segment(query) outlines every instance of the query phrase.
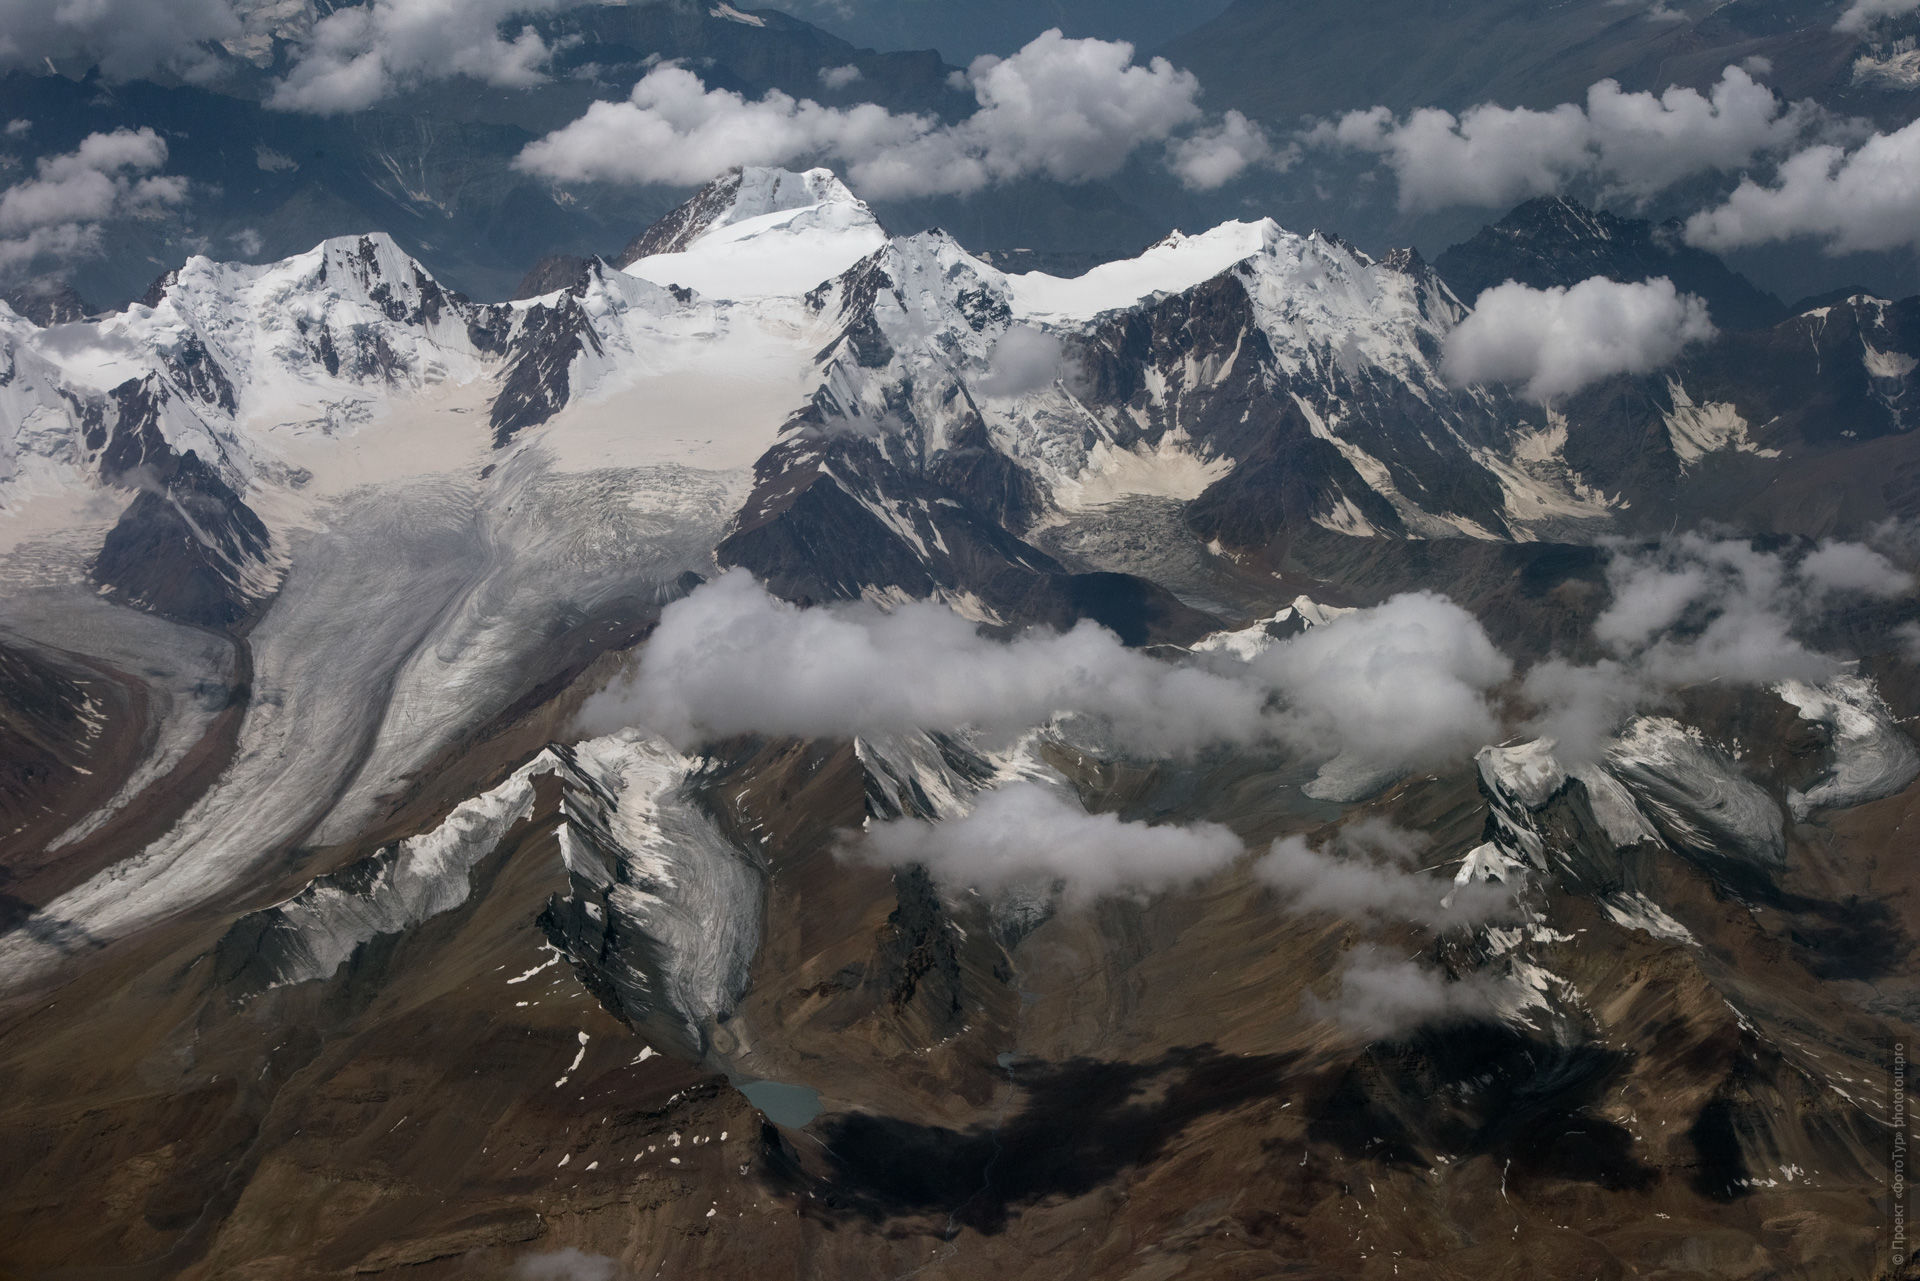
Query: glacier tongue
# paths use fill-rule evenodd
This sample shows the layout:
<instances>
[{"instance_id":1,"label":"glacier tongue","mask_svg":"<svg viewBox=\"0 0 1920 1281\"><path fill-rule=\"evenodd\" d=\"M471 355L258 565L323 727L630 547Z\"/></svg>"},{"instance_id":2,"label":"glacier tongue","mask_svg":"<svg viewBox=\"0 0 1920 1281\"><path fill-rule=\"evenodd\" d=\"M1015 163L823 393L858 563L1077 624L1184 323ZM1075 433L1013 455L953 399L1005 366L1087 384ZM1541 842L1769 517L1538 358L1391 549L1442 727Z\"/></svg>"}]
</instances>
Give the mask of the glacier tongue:
<instances>
[{"instance_id":1,"label":"glacier tongue","mask_svg":"<svg viewBox=\"0 0 1920 1281\"><path fill-rule=\"evenodd\" d=\"M1641 716L1618 735L1607 751L1607 766L1676 844L1707 854L1727 855L1770 869L1786 865L1786 847L1783 816L1768 792L1742 775L1732 761L1708 743L1700 732L1667 717Z\"/></svg>"},{"instance_id":2,"label":"glacier tongue","mask_svg":"<svg viewBox=\"0 0 1920 1281\"><path fill-rule=\"evenodd\" d=\"M566 895L555 895L540 919L551 941L583 967L600 996L615 1012L667 1039L693 1058L705 1055L710 1024L728 1014L747 988L750 964L760 945L767 886L767 868L759 852L735 844L696 800L689 782L700 764L641 731L628 731L555 751L566 763L561 848L571 887Z\"/></svg>"},{"instance_id":3,"label":"glacier tongue","mask_svg":"<svg viewBox=\"0 0 1920 1281\"><path fill-rule=\"evenodd\" d=\"M1817 686L1799 681L1787 681L1774 686L1776 694L1796 709L1801 719L1827 726L1832 735L1831 763L1825 775L1804 791L1788 792L1789 806L1795 819L1803 822L1817 809L1848 808L1895 795L1920 778L1920 750L1897 728L1892 714L1871 681L1860 677L1839 677Z\"/></svg>"}]
</instances>

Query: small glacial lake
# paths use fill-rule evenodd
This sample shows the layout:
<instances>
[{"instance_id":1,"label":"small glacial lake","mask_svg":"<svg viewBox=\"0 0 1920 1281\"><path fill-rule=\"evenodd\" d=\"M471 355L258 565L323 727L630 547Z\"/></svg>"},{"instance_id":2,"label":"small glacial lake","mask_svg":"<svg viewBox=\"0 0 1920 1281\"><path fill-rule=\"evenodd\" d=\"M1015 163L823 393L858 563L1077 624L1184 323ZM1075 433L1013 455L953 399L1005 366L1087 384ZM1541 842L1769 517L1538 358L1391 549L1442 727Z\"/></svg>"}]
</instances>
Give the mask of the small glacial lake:
<instances>
[{"instance_id":1,"label":"small glacial lake","mask_svg":"<svg viewBox=\"0 0 1920 1281\"><path fill-rule=\"evenodd\" d=\"M734 1083L749 1101L777 1125L787 1128L802 1128L815 1119L823 1109L819 1093L810 1087L767 1080L738 1081Z\"/></svg>"}]
</instances>

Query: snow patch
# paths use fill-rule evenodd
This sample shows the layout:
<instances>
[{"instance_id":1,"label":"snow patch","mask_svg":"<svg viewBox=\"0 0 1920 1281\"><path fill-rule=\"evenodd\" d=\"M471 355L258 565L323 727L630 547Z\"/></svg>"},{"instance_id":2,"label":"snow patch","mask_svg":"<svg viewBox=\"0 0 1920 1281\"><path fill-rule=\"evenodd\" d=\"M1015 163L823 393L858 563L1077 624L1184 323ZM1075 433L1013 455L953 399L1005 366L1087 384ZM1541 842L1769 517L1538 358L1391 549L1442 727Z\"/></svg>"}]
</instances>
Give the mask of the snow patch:
<instances>
[{"instance_id":1,"label":"snow patch","mask_svg":"<svg viewBox=\"0 0 1920 1281\"><path fill-rule=\"evenodd\" d=\"M1747 453L1763 458L1778 458L1780 451L1760 448L1750 439L1749 425L1732 404L1719 401L1696 405L1679 381L1669 379L1668 386L1672 409L1663 416L1673 449L1685 470L1708 454L1724 450Z\"/></svg>"},{"instance_id":2,"label":"snow patch","mask_svg":"<svg viewBox=\"0 0 1920 1281\"><path fill-rule=\"evenodd\" d=\"M1622 891L1599 901L1601 909L1610 920L1623 927L1637 930L1663 940L1697 946L1697 940L1690 932L1644 893Z\"/></svg>"}]
</instances>

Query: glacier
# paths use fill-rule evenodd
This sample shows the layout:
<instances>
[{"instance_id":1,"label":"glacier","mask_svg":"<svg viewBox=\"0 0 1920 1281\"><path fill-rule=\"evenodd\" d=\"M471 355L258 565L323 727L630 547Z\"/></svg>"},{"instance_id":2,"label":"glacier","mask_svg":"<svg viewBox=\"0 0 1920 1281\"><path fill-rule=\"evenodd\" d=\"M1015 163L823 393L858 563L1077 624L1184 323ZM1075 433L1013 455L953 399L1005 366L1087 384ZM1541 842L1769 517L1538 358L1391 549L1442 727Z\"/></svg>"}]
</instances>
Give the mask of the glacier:
<instances>
[{"instance_id":1,"label":"glacier","mask_svg":"<svg viewBox=\"0 0 1920 1281\"><path fill-rule=\"evenodd\" d=\"M1776 693L1796 710L1801 719L1826 726L1832 736L1831 761L1824 775L1804 790L1789 790L1788 803L1795 821L1805 821L1815 810L1850 808L1898 794L1920 777L1920 751L1897 727L1892 713L1871 681L1859 676L1840 676L1818 685L1789 680L1773 687Z\"/></svg>"}]
</instances>

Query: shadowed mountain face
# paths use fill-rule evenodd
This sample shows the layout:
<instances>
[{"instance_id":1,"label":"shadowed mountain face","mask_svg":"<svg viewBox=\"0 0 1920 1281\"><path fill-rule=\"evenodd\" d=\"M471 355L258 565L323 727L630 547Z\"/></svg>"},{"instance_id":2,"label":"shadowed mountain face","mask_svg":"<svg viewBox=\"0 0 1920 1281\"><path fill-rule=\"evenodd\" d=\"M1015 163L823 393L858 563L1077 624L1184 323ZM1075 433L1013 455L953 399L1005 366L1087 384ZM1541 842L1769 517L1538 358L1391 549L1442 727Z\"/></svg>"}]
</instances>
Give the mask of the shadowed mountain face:
<instances>
[{"instance_id":1,"label":"shadowed mountain face","mask_svg":"<svg viewBox=\"0 0 1920 1281\"><path fill-rule=\"evenodd\" d=\"M1659 277L1669 278L1680 291L1702 297L1716 323L1730 329L1765 329L1787 318L1787 307L1726 267L1717 257L1683 244L1678 224L1659 225L1588 210L1571 201L1556 197L1529 201L1472 238L1450 248L1435 259L1434 267L1464 300L1473 301L1486 289L1512 279L1537 289L1568 287L1595 276L1630 282Z\"/></svg>"},{"instance_id":2,"label":"shadowed mountain face","mask_svg":"<svg viewBox=\"0 0 1920 1281\"><path fill-rule=\"evenodd\" d=\"M1877 1277L1882 1255L1887 1040L1912 1034L1920 896L1897 842L1916 805L1914 624L1917 304L1856 295L1795 314L1653 226L1537 201L1430 264L1257 220L1229 222L1072 275L977 255L945 232L896 235L831 173L745 169L619 238L624 255L551 259L510 304L465 297L385 235L346 236L264 265L189 259L122 311L52 327L0 314L0 1273L155 1277L794 1276L1712 1276ZM1446 372L1478 282L1556 283L1669 275L1726 317L1714 337L1542 404ZM1263 732L1228 733L1218 682L1244 682ZM1422 755L1393 755L1438 717L1479 726ZM975 706L985 686L1032 715L889 714ZM1752 677L1757 637L1802 665ZM1179 752L1158 743L1193 720L1220 734ZM1032 694L1052 654L1073 697ZM1025 795L1018 832L991 827L998 803ZM805 1102L770 1119L746 1090ZM1485 671L1464 704L1448 662ZM903 665L887 628L923 628ZM1198 842L1227 852L1171 877ZM1599 704L1543 692L1542 669Z\"/></svg>"}]
</instances>

